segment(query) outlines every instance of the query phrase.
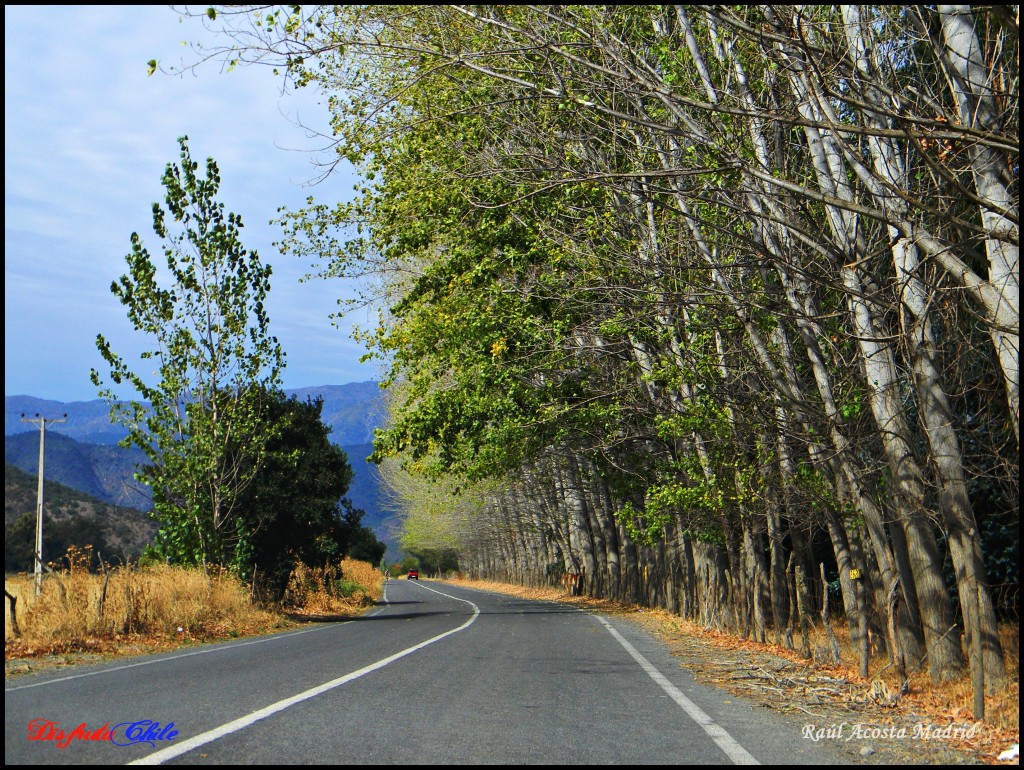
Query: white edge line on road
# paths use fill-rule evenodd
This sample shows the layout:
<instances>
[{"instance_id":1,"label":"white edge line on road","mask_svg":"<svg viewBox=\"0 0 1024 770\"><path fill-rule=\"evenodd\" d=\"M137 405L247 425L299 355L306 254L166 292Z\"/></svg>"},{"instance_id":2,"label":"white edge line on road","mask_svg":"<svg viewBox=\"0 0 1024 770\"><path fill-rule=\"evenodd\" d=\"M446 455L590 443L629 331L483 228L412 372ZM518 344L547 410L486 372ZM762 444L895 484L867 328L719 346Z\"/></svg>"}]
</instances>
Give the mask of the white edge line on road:
<instances>
[{"instance_id":1,"label":"white edge line on road","mask_svg":"<svg viewBox=\"0 0 1024 770\"><path fill-rule=\"evenodd\" d=\"M156 664L178 659L268 642L308 633L336 628L341 625L346 625L353 621L346 621L339 624L279 634L255 640L214 646L186 653L150 659L134 663L111 667L100 670L51 679L45 681L5 688L5 693L37 687L45 686L75 679L96 676L143 666Z\"/></svg>"},{"instance_id":2,"label":"white edge line on road","mask_svg":"<svg viewBox=\"0 0 1024 770\"><path fill-rule=\"evenodd\" d=\"M79 674L75 674L39 682L5 688L5 693L45 686L76 679L101 675L143 666L151 665L193 656L200 655L289 638L294 636L337 628L349 624L351 620L313 628L276 634L255 640L222 644L186 653L169 655L157 658L153 658L137 662ZM387 607L381 607L361 617L371 617L383 611ZM385 588L384 605L388 605Z\"/></svg>"},{"instance_id":3,"label":"white edge line on road","mask_svg":"<svg viewBox=\"0 0 1024 770\"><path fill-rule=\"evenodd\" d=\"M726 730L716 723L699 707L688 698L673 684L605 619L599 616L594 616L639 664L646 672L715 742L735 765L759 765L760 763L735 740Z\"/></svg>"},{"instance_id":4,"label":"white edge line on road","mask_svg":"<svg viewBox=\"0 0 1024 770\"><path fill-rule=\"evenodd\" d=\"M276 713L368 674L434 643L467 628L476 620L480 613L479 607L470 601L449 595L435 589L427 589L452 599L470 604L473 608L473 615L460 626L431 638L358 670L272 704L235 720L129 763L133 765L143 765L160 764L220 738L245 728Z\"/></svg>"}]
</instances>

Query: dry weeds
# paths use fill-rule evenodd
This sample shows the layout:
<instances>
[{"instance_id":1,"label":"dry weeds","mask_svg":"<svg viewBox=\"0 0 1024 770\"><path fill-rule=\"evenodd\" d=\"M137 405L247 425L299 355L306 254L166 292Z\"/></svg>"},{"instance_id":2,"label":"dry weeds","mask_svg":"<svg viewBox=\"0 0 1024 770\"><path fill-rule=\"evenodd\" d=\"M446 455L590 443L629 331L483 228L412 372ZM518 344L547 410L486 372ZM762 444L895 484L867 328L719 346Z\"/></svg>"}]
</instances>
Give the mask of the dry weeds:
<instances>
[{"instance_id":1,"label":"dry weeds","mask_svg":"<svg viewBox=\"0 0 1024 770\"><path fill-rule=\"evenodd\" d=\"M383 574L370 564L346 557L337 565L312 568L300 563L292 573L286 593L285 610L290 617L312 619L332 619L351 616L374 604L383 594Z\"/></svg>"},{"instance_id":2,"label":"dry weeds","mask_svg":"<svg viewBox=\"0 0 1024 770\"><path fill-rule=\"evenodd\" d=\"M18 636L13 631L9 600L5 617L5 669L8 675L54 665L67 665L102 657L133 655L176 648L189 644L258 635L295 626L297 620L332 619L357 615L381 596L383 575L371 565L347 558L334 568L315 570L301 565L292 581L302 589L294 591L290 607L261 607L251 599L251 588L226 571L206 574L201 570L159 565L142 568L130 566L108 568L108 575L90 574L86 568L91 554L86 550L71 550L58 573L45 575L40 596L36 597L32 575L5 576L5 589L17 599ZM345 596L338 589L343 580Z\"/></svg>"}]
</instances>

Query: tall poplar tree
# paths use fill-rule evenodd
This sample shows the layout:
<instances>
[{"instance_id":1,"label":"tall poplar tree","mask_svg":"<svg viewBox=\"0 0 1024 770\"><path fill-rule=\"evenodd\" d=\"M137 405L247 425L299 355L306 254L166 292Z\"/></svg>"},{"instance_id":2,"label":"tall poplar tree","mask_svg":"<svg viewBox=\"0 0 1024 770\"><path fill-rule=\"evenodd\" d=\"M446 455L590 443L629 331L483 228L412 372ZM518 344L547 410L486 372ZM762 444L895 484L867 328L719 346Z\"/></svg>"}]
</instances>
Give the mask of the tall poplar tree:
<instances>
[{"instance_id":1,"label":"tall poplar tree","mask_svg":"<svg viewBox=\"0 0 1024 770\"><path fill-rule=\"evenodd\" d=\"M276 338L271 335L265 306L271 268L242 246L239 235L243 220L216 200L221 181L215 160L207 159L205 179L196 174L200 165L191 159L186 136L180 139L180 165L168 164L162 179L166 191L164 205L153 203L153 231L163 241L162 256L167 271L160 270L137 232L132 234L127 273L111 284L111 291L126 308L129 321L153 343L140 358L155 361L157 382L152 384L112 350L105 335L97 335L97 347L109 367L114 385L128 383L142 399L122 402L94 369L91 378L111 407L111 419L129 429L122 445L141 447L151 462L138 473L139 480L153 487L154 515L161 525L155 546L157 556L179 563L230 564L246 531L231 524L240 494L258 474L276 428L269 416L267 394L279 387L285 356Z\"/></svg>"}]
</instances>

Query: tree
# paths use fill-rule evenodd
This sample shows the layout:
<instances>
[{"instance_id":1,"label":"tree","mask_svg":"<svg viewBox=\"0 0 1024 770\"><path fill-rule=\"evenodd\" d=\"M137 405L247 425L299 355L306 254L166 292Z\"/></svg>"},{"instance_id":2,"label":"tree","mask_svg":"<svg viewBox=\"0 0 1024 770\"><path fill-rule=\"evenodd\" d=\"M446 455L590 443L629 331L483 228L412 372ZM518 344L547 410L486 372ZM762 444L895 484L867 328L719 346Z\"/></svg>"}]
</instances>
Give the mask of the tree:
<instances>
[{"instance_id":1,"label":"tree","mask_svg":"<svg viewBox=\"0 0 1024 770\"><path fill-rule=\"evenodd\" d=\"M268 441L264 463L258 476L239 496L236 502L238 512L234 520L240 547L236 553L236 561L242 574L251 575L255 569L259 581L271 596L279 596L284 589L292 569L300 561L310 566L320 566L346 555L375 564L383 557L386 546L378 542L372 531L361 525L362 511L354 508L345 497L353 478L353 472L345 452L328 440L330 429L321 421L322 399L301 401L294 395L288 398L278 391L266 396L267 418L279 427L276 435Z\"/></svg>"},{"instance_id":2,"label":"tree","mask_svg":"<svg viewBox=\"0 0 1024 770\"><path fill-rule=\"evenodd\" d=\"M97 335L97 347L109 367L113 384L130 384L143 400L121 402L94 368L91 379L110 406L112 420L129 429L122 446L140 446L150 461L136 477L153 488L154 516L161 526L155 547L158 556L179 563L230 563L241 533L232 525L237 499L261 469L268 443L279 430L268 413L267 393L279 384L285 354L269 330L269 321L264 305L272 269L240 243L241 218L215 200L221 181L214 159L207 159L205 179L197 175L198 164L191 159L186 137L181 137L181 165L168 164L161 181L166 189L165 206L153 203L153 230L161 238L169 285L161 285L161 273L137 232L132 234L127 273L111 285L111 291L126 308L129 322L153 342L140 358L156 361L158 382L151 384L112 349L104 334Z\"/></svg>"}]
</instances>

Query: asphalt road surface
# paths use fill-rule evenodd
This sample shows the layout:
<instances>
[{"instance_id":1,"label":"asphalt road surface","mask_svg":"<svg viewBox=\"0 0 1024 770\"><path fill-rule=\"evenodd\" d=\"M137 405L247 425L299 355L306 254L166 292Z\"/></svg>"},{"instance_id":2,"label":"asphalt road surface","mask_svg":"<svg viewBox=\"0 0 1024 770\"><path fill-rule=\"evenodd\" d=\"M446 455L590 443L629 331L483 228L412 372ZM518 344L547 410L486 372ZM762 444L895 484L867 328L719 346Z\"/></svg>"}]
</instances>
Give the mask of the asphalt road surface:
<instances>
[{"instance_id":1,"label":"asphalt road surface","mask_svg":"<svg viewBox=\"0 0 1024 770\"><path fill-rule=\"evenodd\" d=\"M428 581L391 580L381 607L358 619L245 640L13 679L5 689L5 760L7 764L167 763L172 764L692 764L828 764L844 761L824 744L803 739L799 728L724 692L695 684L657 641L630 623L554 603L530 601Z\"/></svg>"}]
</instances>

